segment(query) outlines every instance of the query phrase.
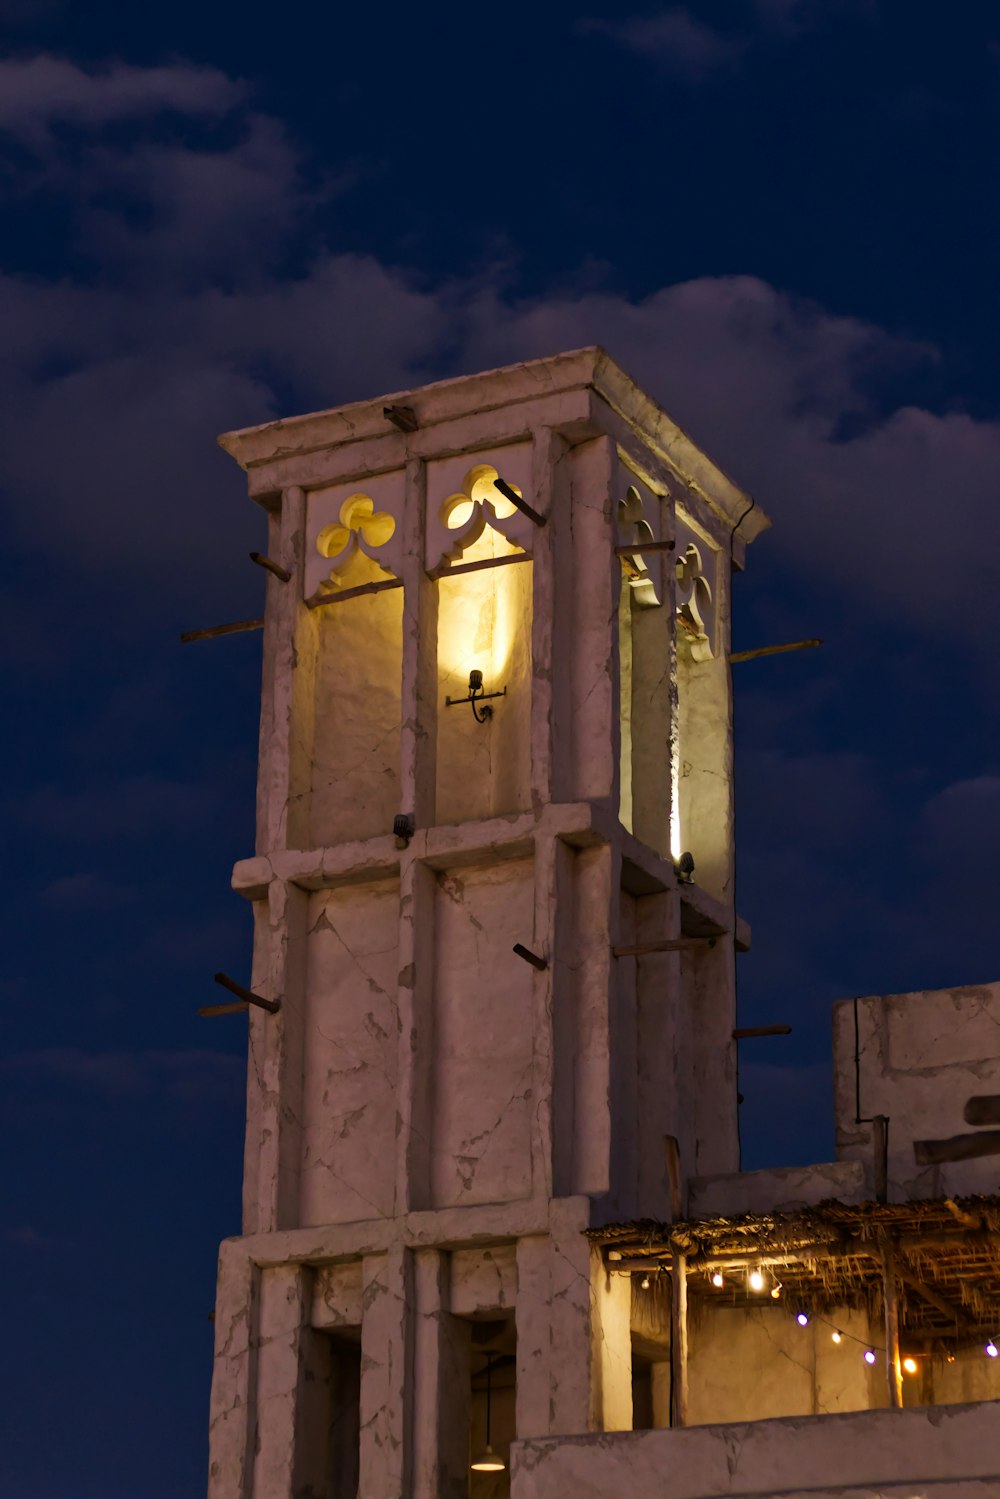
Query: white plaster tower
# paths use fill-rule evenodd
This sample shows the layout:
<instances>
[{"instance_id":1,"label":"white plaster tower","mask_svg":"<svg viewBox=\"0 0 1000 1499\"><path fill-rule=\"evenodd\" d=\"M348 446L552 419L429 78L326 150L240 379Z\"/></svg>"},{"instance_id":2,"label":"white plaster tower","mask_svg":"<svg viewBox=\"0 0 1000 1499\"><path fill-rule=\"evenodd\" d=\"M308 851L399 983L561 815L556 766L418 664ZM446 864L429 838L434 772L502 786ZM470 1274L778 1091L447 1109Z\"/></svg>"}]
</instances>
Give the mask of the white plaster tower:
<instances>
[{"instance_id":1,"label":"white plaster tower","mask_svg":"<svg viewBox=\"0 0 1000 1499\"><path fill-rule=\"evenodd\" d=\"M583 1230L604 1221L679 1214L688 1177L737 1169L733 960L746 939L733 908L731 701L728 663L731 572L767 519L600 350L590 349L227 435L222 443L247 472L251 496L269 512L269 555L289 577L268 576L256 855L236 865L233 886L255 905L253 990L281 1007L251 1010L243 1235L221 1246L209 1488L211 1499L479 1499L510 1492L510 1440L632 1426L633 1349L627 1277L607 1277ZM507 1467L470 1473L470 1460L488 1439Z\"/></svg>"}]
</instances>

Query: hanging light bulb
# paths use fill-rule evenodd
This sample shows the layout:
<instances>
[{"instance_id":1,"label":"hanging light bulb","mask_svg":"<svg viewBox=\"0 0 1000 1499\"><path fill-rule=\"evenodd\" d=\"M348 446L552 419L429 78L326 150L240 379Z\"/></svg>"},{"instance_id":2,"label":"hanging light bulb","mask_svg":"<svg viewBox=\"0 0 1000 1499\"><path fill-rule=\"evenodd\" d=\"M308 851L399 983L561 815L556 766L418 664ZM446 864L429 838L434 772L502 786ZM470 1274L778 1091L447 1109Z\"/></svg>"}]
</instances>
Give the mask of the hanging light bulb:
<instances>
[{"instance_id":1,"label":"hanging light bulb","mask_svg":"<svg viewBox=\"0 0 1000 1499\"><path fill-rule=\"evenodd\" d=\"M991 1358L997 1358L1000 1352L992 1338L985 1346L985 1353Z\"/></svg>"},{"instance_id":2,"label":"hanging light bulb","mask_svg":"<svg viewBox=\"0 0 1000 1499\"><path fill-rule=\"evenodd\" d=\"M505 1464L502 1458L493 1452L492 1448L488 1443L483 1452L470 1463L471 1470L479 1472L499 1472L505 1470Z\"/></svg>"},{"instance_id":3,"label":"hanging light bulb","mask_svg":"<svg viewBox=\"0 0 1000 1499\"><path fill-rule=\"evenodd\" d=\"M839 1344L842 1340L842 1335L839 1330L835 1329L831 1335L832 1340L835 1344Z\"/></svg>"},{"instance_id":4,"label":"hanging light bulb","mask_svg":"<svg viewBox=\"0 0 1000 1499\"><path fill-rule=\"evenodd\" d=\"M906 1357L902 1362L903 1371L911 1375L916 1374L918 1367L917 1362L911 1357Z\"/></svg>"},{"instance_id":5,"label":"hanging light bulb","mask_svg":"<svg viewBox=\"0 0 1000 1499\"><path fill-rule=\"evenodd\" d=\"M771 1298L776 1300L781 1298L782 1288L779 1282L772 1287L770 1294Z\"/></svg>"},{"instance_id":6,"label":"hanging light bulb","mask_svg":"<svg viewBox=\"0 0 1000 1499\"><path fill-rule=\"evenodd\" d=\"M487 1354L486 1373L486 1444L484 1450L470 1464L471 1470L479 1472L499 1472L504 1470L506 1465L503 1459L493 1452L490 1439L491 1411L491 1381L492 1357Z\"/></svg>"},{"instance_id":7,"label":"hanging light bulb","mask_svg":"<svg viewBox=\"0 0 1000 1499\"><path fill-rule=\"evenodd\" d=\"M800 1311L795 1318L800 1327L806 1327L809 1322L809 1318L807 1314Z\"/></svg>"},{"instance_id":8,"label":"hanging light bulb","mask_svg":"<svg viewBox=\"0 0 1000 1499\"><path fill-rule=\"evenodd\" d=\"M876 1361L876 1353L871 1349L867 1349L863 1356L866 1363L870 1365L874 1365Z\"/></svg>"},{"instance_id":9,"label":"hanging light bulb","mask_svg":"<svg viewBox=\"0 0 1000 1499\"><path fill-rule=\"evenodd\" d=\"M651 1284L649 1275L645 1274L641 1282L641 1290L649 1290Z\"/></svg>"},{"instance_id":10,"label":"hanging light bulb","mask_svg":"<svg viewBox=\"0 0 1000 1499\"><path fill-rule=\"evenodd\" d=\"M764 1289L765 1279L763 1273L758 1269L753 1269L749 1275L749 1285L752 1290L758 1292Z\"/></svg>"},{"instance_id":11,"label":"hanging light bulb","mask_svg":"<svg viewBox=\"0 0 1000 1499\"><path fill-rule=\"evenodd\" d=\"M721 1272L717 1271L711 1275L711 1284L717 1288L722 1288L724 1284L724 1278Z\"/></svg>"}]
</instances>

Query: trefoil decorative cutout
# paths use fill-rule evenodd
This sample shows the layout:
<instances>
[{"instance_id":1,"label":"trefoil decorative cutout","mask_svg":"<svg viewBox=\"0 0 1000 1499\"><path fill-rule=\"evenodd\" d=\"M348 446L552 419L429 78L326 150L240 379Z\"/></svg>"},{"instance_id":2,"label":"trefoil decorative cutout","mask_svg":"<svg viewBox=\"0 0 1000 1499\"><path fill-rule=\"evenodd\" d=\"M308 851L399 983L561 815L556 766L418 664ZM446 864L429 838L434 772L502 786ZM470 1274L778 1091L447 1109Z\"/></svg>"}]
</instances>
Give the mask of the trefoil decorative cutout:
<instances>
[{"instance_id":1,"label":"trefoil decorative cutout","mask_svg":"<svg viewBox=\"0 0 1000 1499\"><path fill-rule=\"evenodd\" d=\"M533 496L529 495L531 468L531 444L519 443L481 455L477 462L470 454L434 461L428 466L427 492L427 569L433 573L446 568L474 547L477 558L488 548L492 531L498 557L518 550L530 554L535 528L545 520L532 505ZM525 501L523 508L514 501Z\"/></svg>"},{"instance_id":2,"label":"trefoil decorative cutout","mask_svg":"<svg viewBox=\"0 0 1000 1499\"><path fill-rule=\"evenodd\" d=\"M714 615L712 586L705 572L701 548L693 541L689 541L676 560L676 607L678 619L687 637L693 659L700 662L713 657Z\"/></svg>"},{"instance_id":3,"label":"trefoil decorative cutout","mask_svg":"<svg viewBox=\"0 0 1000 1499\"><path fill-rule=\"evenodd\" d=\"M644 607L653 607L662 604L663 595L661 553L670 544L657 542L651 523L646 519L645 500L636 484L630 484L623 499L618 502L617 513L619 544L616 549L624 575L632 592L635 603Z\"/></svg>"},{"instance_id":4,"label":"trefoil decorative cutout","mask_svg":"<svg viewBox=\"0 0 1000 1499\"><path fill-rule=\"evenodd\" d=\"M324 527L316 537L316 547L321 555L331 560L331 581L338 583L357 553L362 553L381 565L377 552L393 537L396 527L395 520L388 512L375 510L374 502L368 494L359 491L346 499L341 507L339 521ZM392 572L387 566L384 571Z\"/></svg>"}]
</instances>

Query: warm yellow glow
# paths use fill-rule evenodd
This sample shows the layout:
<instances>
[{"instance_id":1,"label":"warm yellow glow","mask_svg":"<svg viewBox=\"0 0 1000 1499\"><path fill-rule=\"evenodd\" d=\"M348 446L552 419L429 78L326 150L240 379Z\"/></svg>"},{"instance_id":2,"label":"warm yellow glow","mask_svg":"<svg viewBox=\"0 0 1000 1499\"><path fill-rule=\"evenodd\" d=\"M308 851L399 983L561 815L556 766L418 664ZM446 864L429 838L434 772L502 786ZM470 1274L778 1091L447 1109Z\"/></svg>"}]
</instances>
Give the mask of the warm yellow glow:
<instances>
[{"instance_id":1,"label":"warm yellow glow","mask_svg":"<svg viewBox=\"0 0 1000 1499\"><path fill-rule=\"evenodd\" d=\"M916 1361L911 1357L907 1357L902 1362L902 1366L905 1372L912 1375L917 1373L918 1366Z\"/></svg>"},{"instance_id":2,"label":"warm yellow glow","mask_svg":"<svg viewBox=\"0 0 1000 1499\"><path fill-rule=\"evenodd\" d=\"M530 611L525 609L524 592L531 589L531 564L526 562L441 578L438 640L439 668L444 675L467 682L470 669L482 670L486 692L503 688L519 630L530 630Z\"/></svg>"},{"instance_id":3,"label":"warm yellow glow","mask_svg":"<svg viewBox=\"0 0 1000 1499\"><path fill-rule=\"evenodd\" d=\"M675 734L671 750L671 767L670 771L671 791L670 820L670 851L672 859L676 862L683 851L680 806L680 791L681 769L679 744Z\"/></svg>"},{"instance_id":4,"label":"warm yellow glow","mask_svg":"<svg viewBox=\"0 0 1000 1499\"><path fill-rule=\"evenodd\" d=\"M839 1344L842 1340L842 1336L839 1331L835 1330L831 1335L832 1340L835 1344Z\"/></svg>"},{"instance_id":5,"label":"warm yellow glow","mask_svg":"<svg viewBox=\"0 0 1000 1499\"><path fill-rule=\"evenodd\" d=\"M752 1270L749 1276L749 1285L752 1290L758 1292L764 1289L765 1279L763 1273L759 1270Z\"/></svg>"},{"instance_id":6,"label":"warm yellow glow","mask_svg":"<svg viewBox=\"0 0 1000 1499\"><path fill-rule=\"evenodd\" d=\"M442 520L448 529L455 530L459 529L467 523L471 517L475 508L473 501L462 493L451 496L445 500L442 506L441 513Z\"/></svg>"},{"instance_id":7,"label":"warm yellow glow","mask_svg":"<svg viewBox=\"0 0 1000 1499\"><path fill-rule=\"evenodd\" d=\"M375 512L373 498L362 492L357 492L347 498L341 506L339 522L324 527L317 536L316 546L321 555L333 559L342 553L350 541L352 532L358 532L367 544L372 547L383 546L395 533L395 519L386 512Z\"/></svg>"},{"instance_id":8,"label":"warm yellow glow","mask_svg":"<svg viewBox=\"0 0 1000 1499\"><path fill-rule=\"evenodd\" d=\"M478 502L489 501L498 519L507 518L515 512L517 507L495 488L495 482L499 476L497 469L490 465L477 465L466 474L463 487L472 500ZM515 484L508 485L519 498L523 498L521 487Z\"/></svg>"},{"instance_id":9,"label":"warm yellow glow","mask_svg":"<svg viewBox=\"0 0 1000 1499\"><path fill-rule=\"evenodd\" d=\"M770 1294L772 1299L780 1299L781 1293L781 1288L779 1285L775 1285L771 1290Z\"/></svg>"},{"instance_id":10,"label":"warm yellow glow","mask_svg":"<svg viewBox=\"0 0 1000 1499\"><path fill-rule=\"evenodd\" d=\"M494 1454L491 1447L487 1446L484 1452L474 1459L470 1465L471 1469L478 1472L499 1472L504 1470L506 1465L498 1455Z\"/></svg>"},{"instance_id":11,"label":"warm yellow glow","mask_svg":"<svg viewBox=\"0 0 1000 1499\"><path fill-rule=\"evenodd\" d=\"M714 1287L719 1288L723 1287L724 1283L723 1275L719 1271L712 1273L711 1282Z\"/></svg>"}]
</instances>

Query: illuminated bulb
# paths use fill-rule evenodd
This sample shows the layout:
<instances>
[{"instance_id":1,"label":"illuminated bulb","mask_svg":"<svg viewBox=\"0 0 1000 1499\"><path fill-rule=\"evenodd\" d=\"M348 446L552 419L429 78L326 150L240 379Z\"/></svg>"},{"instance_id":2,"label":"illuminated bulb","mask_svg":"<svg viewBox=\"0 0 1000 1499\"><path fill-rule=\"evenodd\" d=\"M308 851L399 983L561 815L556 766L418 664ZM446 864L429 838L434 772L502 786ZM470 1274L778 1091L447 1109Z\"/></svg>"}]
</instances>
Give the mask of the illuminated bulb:
<instances>
[{"instance_id":1,"label":"illuminated bulb","mask_svg":"<svg viewBox=\"0 0 1000 1499\"><path fill-rule=\"evenodd\" d=\"M765 1282L764 1277L760 1270L753 1270L749 1276L749 1285L751 1289L758 1292L763 1290Z\"/></svg>"},{"instance_id":2,"label":"illuminated bulb","mask_svg":"<svg viewBox=\"0 0 1000 1499\"><path fill-rule=\"evenodd\" d=\"M911 1375L917 1373L917 1362L911 1357L907 1357L902 1362L902 1366L905 1372Z\"/></svg>"},{"instance_id":3,"label":"illuminated bulb","mask_svg":"<svg viewBox=\"0 0 1000 1499\"><path fill-rule=\"evenodd\" d=\"M809 1320L808 1315L803 1312L797 1313L796 1321L800 1327L804 1327L808 1325Z\"/></svg>"},{"instance_id":4,"label":"illuminated bulb","mask_svg":"<svg viewBox=\"0 0 1000 1499\"><path fill-rule=\"evenodd\" d=\"M724 1280L723 1275L717 1271L711 1275L711 1284L717 1288L722 1288L724 1284Z\"/></svg>"},{"instance_id":5,"label":"illuminated bulb","mask_svg":"<svg viewBox=\"0 0 1000 1499\"><path fill-rule=\"evenodd\" d=\"M781 1289L780 1285L775 1285L771 1290L770 1295L772 1299L780 1299L781 1293Z\"/></svg>"},{"instance_id":6,"label":"illuminated bulb","mask_svg":"<svg viewBox=\"0 0 1000 1499\"><path fill-rule=\"evenodd\" d=\"M842 1335L838 1330L834 1330L831 1336L832 1340L835 1344L839 1344L842 1340Z\"/></svg>"},{"instance_id":7,"label":"illuminated bulb","mask_svg":"<svg viewBox=\"0 0 1000 1499\"><path fill-rule=\"evenodd\" d=\"M865 1351L863 1357L867 1364L874 1365L876 1361L876 1356L873 1350L869 1349Z\"/></svg>"},{"instance_id":8,"label":"illuminated bulb","mask_svg":"<svg viewBox=\"0 0 1000 1499\"><path fill-rule=\"evenodd\" d=\"M992 1339L986 1344L985 1351L990 1358L998 1358L998 1348Z\"/></svg>"},{"instance_id":9,"label":"illuminated bulb","mask_svg":"<svg viewBox=\"0 0 1000 1499\"><path fill-rule=\"evenodd\" d=\"M506 1465L502 1458L493 1452L492 1448L488 1443L483 1453L476 1457L470 1466L473 1471L482 1472L499 1472L504 1471Z\"/></svg>"},{"instance_id":10,"label":"illuminated bulb","mask_svg":"<svg viewBox=\"0 0 1000 1499\"><path fill-rule=\"evenodd\" d=\"M650 1279L648 1274L643 1277L641 1283L641 1287L644 1291L650 1289Z\"/></svg>"}]
</instances>

